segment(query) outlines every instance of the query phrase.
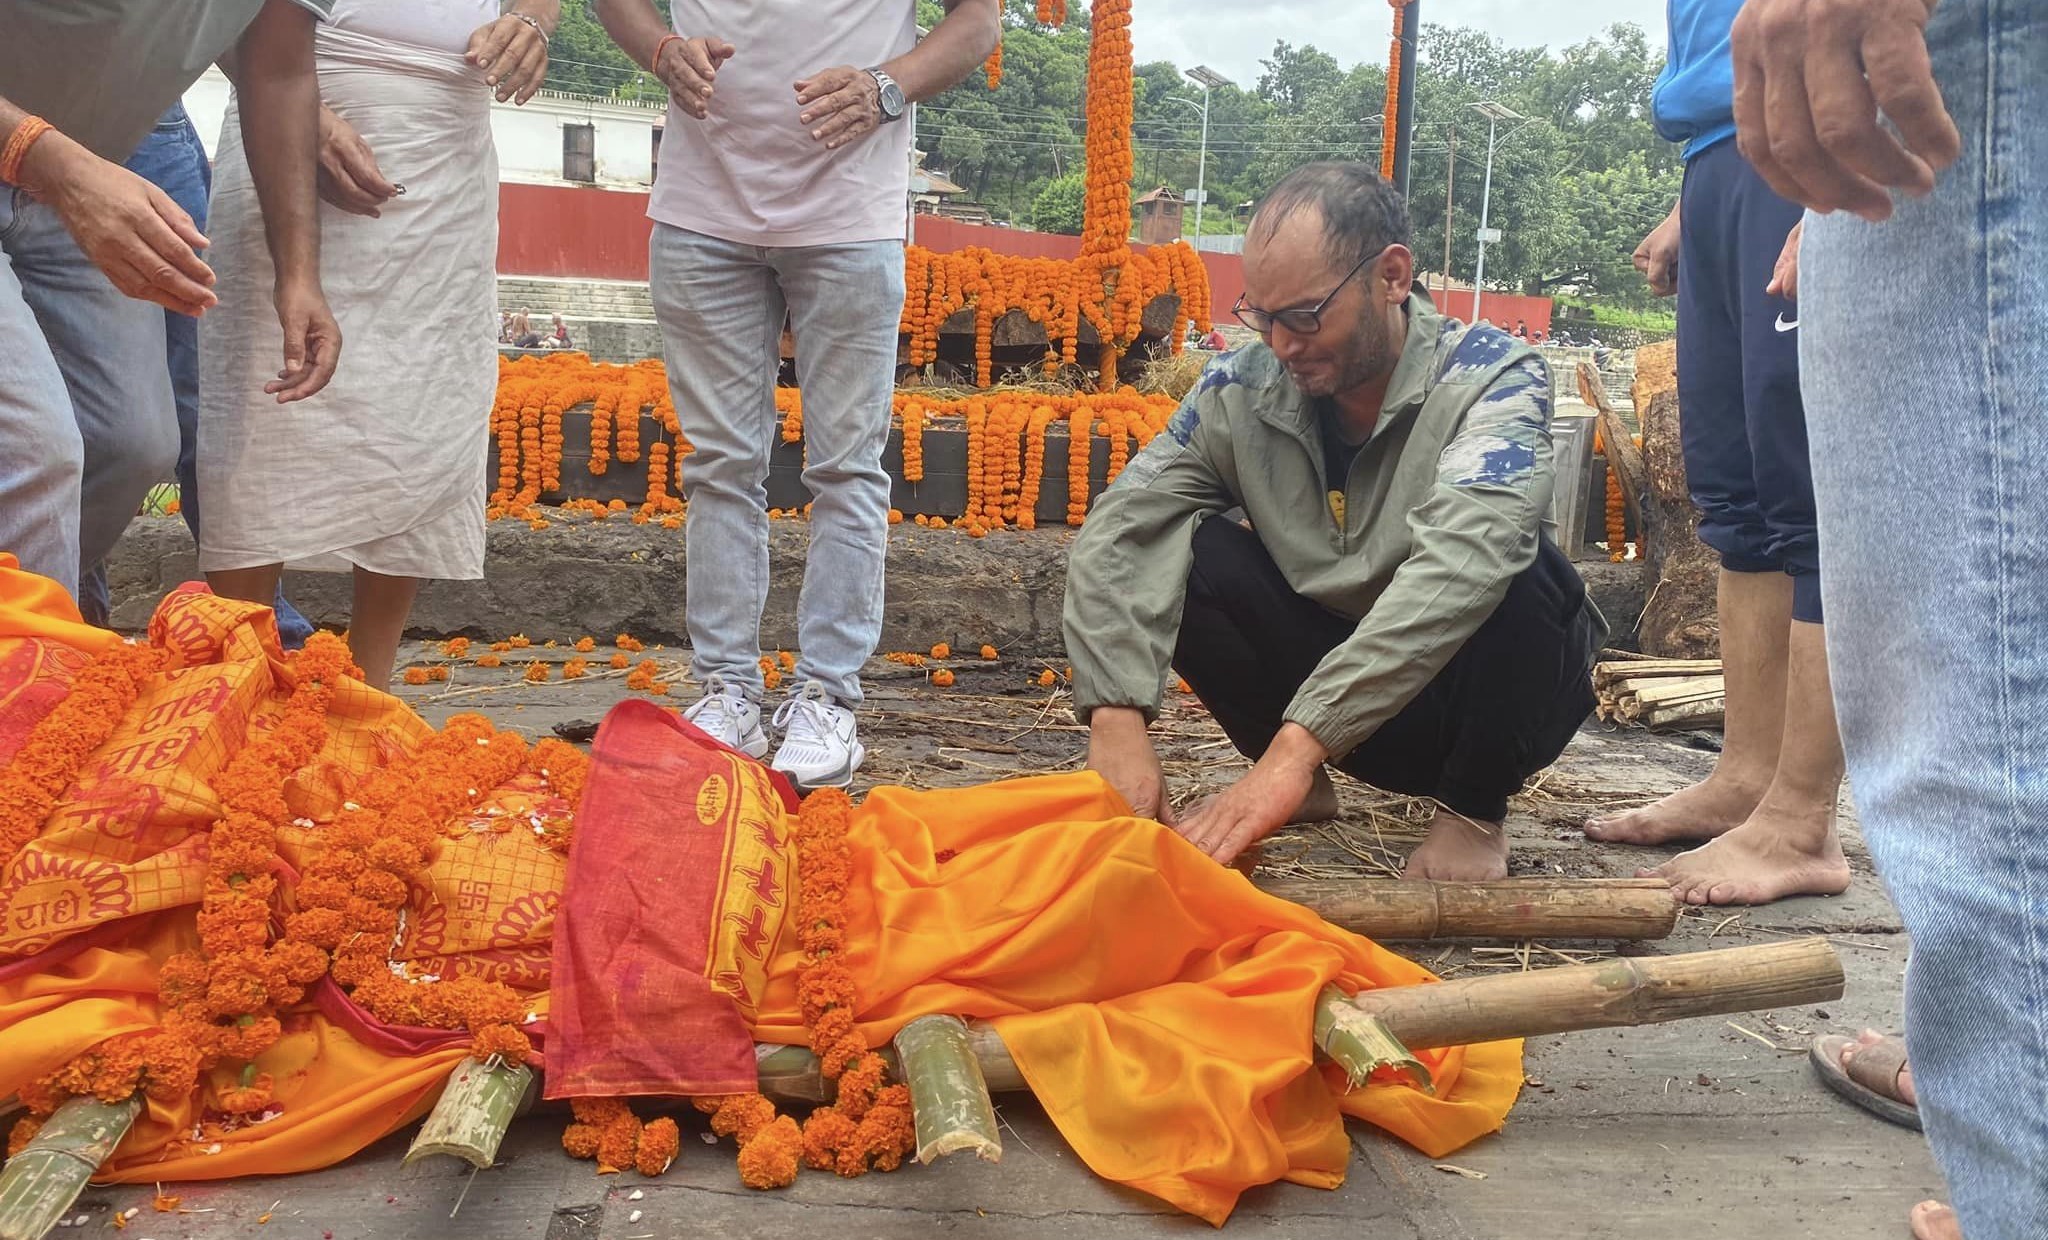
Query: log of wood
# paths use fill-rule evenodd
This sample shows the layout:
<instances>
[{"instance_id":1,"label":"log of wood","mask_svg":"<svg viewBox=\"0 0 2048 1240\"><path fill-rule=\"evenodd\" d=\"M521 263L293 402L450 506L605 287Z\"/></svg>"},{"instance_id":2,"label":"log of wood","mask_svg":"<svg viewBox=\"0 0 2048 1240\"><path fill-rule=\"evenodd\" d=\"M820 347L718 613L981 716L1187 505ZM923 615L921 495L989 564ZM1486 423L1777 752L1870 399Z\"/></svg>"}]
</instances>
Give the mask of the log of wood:
<instances>
[{"instance_id":1,"label":"log of wood","mask_svg":"<svg viewBox=\"0 0 2048 1240\"><path fill-rule=\"evenodd\" d=\"M1629 689L1641 705L1648 706L1690 700L1722 697L1725 693L1725 682L1723 677L1717 675L1709 677L1663 680Z\"/></svg>"},{"instance_id":2,"label":"log of wood","mask_svg":"<svg viewBox=\"0 0 2048 1240\"><path fill-rule=\"evenodd\" d=\"M403 1159L402 1167L435 1155L455 1156L481 1169L493 1165L500 1143L513 1118L528 1104L536 1077L528 1066L512 1067L494 1059L489 1065L467 1057L453 1068L448 1082Z\"/></svg>"},{"instance_id":3,"label":"log of wood","mask_svg":"<svg viewBox=\"0 0 2048 1240\"><path fill-rule=\"evenodd\" d=\"M1257 881L1262 890L1310 909L1340 928L1378 940L1428 940L1446 938L1573 939L1645 940L1670 935L1680 910L1665 881L1656 879L1513 879L1487 883L1447 883L1401 880L1333 880L1264 878Z\"/></svg>"},{"instance_id":4,"label":"log of wood","mask_svg":"<svg viewBox=\"0 0 2048 1240\"><path fill-rule=\"evenodd\" d=\"M1622 681L1668 678L1682 678L1722 674L1723 664L1719 659L1689 660L1641 659L1627 662L1600 662L1594 666L1594 679L1596 689Z\"/></svg>"},{"instance_id":5,"label":"log of wood","mask_svg":"<svg viewBox=\"0 0 2048 1240\"><path fill-rule=\"evenodd\" d=\"M993 1107L965 1022L956 1017L932 1015L912 1020L893 1039L903 1078L910 1090L919 1163L929 1164L948 1154L970 1151L983 1161L1000 1162L1002 1149Z\"/></svg>"},{"instance_id":6,"label":"log of wood","mask_svg":"<svg viewBox=\"0 0 2048 1240\"><path fill-rule=\"evenodd\" d=\"M1644 651L1667 657L1703 658L1719 655L1718 593L1719 557L1697 539L1698 514L1691 502L1681 445L1681 411L1675 377L1675 344L1669 342L1638 349L1635 400L1642 431L1649 490L1645 498L1644 555L1651 588L1638 631Z\"/></svg>"},{"instance_id":7,"label":"log of wood","mask_svg":"<svg viewBox=\"0 0 2048 1240\"><path fill-rule=\"evenodd\" d=\"M1639 527L1644 519L1643 497L1648 487L1648 475L1642 452L1635 443L1634 434L1612 406L1597 368L1589 361L1578 363L1575 376L1582 401L1595 409L1600 426L1603 452L1618 481L1628 509L1637 516Z\"/></svg>"},{"instance_id":8,"label":"log of wood","mask_svg":"<svg viewBox=\"0 0 2048 1240\"><path fill-rule=\"evenodd\" d=\"M1725 725L1725 700L1718 698L1705 701L1664 706L1643 715L1640 721L1653 731L1670 731L1718 728Z\"/></svg>"},{"instance_id":9,"label":"log of wood","mask_svg":"<svg viewBox=\"0 0 2048 1240\"><path fill-rule=\"evenodd\" d=\"M1395 1038L1412 1051L1595 1028L1624 1027L1771 1008L1804 1006L1840 998L1845 974L1840 959L1825 938L1810 939L1665 957L1633 957L1586 965L1363 992L1350 1001L1362 1010L1381 1018Z\"/></svg>"},{"instance_id":10,"label":"log of wood","mask_svg":"<svg viewBox=\"0 0 2048 1240\"><path fill-rule=\"evenodd\" d=\"M140 1110L141 1100L133 1097L114 1104L80 1096L61 1103L26 1147L0 1170L0 1240L41 1240L70 1210L90 1180L128 1132Z\"/></svg>"}]
</instances>

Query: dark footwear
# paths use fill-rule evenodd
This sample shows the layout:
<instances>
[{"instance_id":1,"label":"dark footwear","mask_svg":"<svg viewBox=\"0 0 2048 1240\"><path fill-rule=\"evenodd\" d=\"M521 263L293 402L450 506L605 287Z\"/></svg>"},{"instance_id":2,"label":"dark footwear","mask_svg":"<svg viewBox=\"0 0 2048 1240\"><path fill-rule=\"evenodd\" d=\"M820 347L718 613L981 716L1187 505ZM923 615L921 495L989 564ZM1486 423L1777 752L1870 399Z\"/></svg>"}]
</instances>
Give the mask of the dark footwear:
<instances>
[{"instance_id":1,"label":"dark footwear","mask_svg":"<svg viewBox=\"0 0 2048 1240\"><path fill-rule=\"evenodd\" d=\"M1823 1083L1844 1099L1889 1122L1918 1131L1923 1128L1916 1107L1899 1097L1897 1081L1908 1060L1903 1039L1889 1036L1872 1045L1862 1045L1855 1039L1834 1035L1824 1035L1816 1039L1809 1052L1810 1062ZM1843 1052L1857 1046L1846 1069L1842 1063Z\"/></svg>"}]
</instances>

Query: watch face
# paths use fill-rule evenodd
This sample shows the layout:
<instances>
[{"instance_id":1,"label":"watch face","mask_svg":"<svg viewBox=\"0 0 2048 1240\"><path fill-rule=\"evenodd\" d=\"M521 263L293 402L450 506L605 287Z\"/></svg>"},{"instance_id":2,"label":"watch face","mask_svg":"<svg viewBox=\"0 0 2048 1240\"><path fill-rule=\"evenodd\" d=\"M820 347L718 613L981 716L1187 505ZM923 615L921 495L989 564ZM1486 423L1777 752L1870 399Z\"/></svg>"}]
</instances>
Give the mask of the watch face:
<instances>
[{"instance_id":1,"label":"watch face","mask_svg":"<svg viewBox=\"0 0 2048 1240\"><path fill-rule=\"evenodd\" d=\"M893 80L882 83L880 94L880 106L887 115L893 117L903 113L905 106L905 97L900 87Z\"/></svg>"}]
</instances>

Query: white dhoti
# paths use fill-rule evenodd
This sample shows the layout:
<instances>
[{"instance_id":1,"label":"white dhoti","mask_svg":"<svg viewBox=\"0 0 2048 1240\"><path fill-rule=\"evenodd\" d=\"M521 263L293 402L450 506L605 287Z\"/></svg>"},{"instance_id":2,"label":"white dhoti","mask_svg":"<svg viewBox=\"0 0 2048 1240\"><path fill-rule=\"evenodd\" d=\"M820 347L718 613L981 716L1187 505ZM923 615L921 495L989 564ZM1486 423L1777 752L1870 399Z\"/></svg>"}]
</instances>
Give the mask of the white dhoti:
<instances>
[{"instance_id":1,"label":"white dhoti","mask_svg":"<svg viewBox=\"0 0 2048 1240\"><path fill-rule=\"evenodd\" d=\"M301 402L279 406L262 388L282 366L282 338L271 300L274 275L234 105L228 109L217 154L206 257L216 268L220 303L200 320L200 401L197 466L201 505L200 568L209 571L270 565L424 578L477 579L483 571L489 423L497 376L495 275L498 179L486 86L461 56L322 27L317 44L321 98L363 136L387 178L406 187L374 220L320 205L322 282L344 340L338 368L327 389Z\"/></svg>"}]
</instances>

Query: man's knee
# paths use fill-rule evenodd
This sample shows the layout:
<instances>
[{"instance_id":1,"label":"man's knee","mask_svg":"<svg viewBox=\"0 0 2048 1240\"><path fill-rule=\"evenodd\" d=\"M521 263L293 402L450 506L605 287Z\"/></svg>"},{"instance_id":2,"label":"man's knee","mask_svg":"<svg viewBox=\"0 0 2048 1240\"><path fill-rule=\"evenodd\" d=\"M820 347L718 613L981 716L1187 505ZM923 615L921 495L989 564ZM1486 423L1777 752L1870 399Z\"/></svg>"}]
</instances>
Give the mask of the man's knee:
<instances>
[{"instance_id":1,"label":"man's knee","mask_svg":"<svg viewBox=\"0 0 2048 1240\"><path fill-rule=\"evenodd\" d=\"M1198 523L1192 539L1192 563L1188 583L1188 595L1191 602L1198 596L1206 602L1233 596L1244 584L1277 572L1270 555L1254 531L1242 523L1220 515L1213 515Z\"/></svg>"}]
</instances>

